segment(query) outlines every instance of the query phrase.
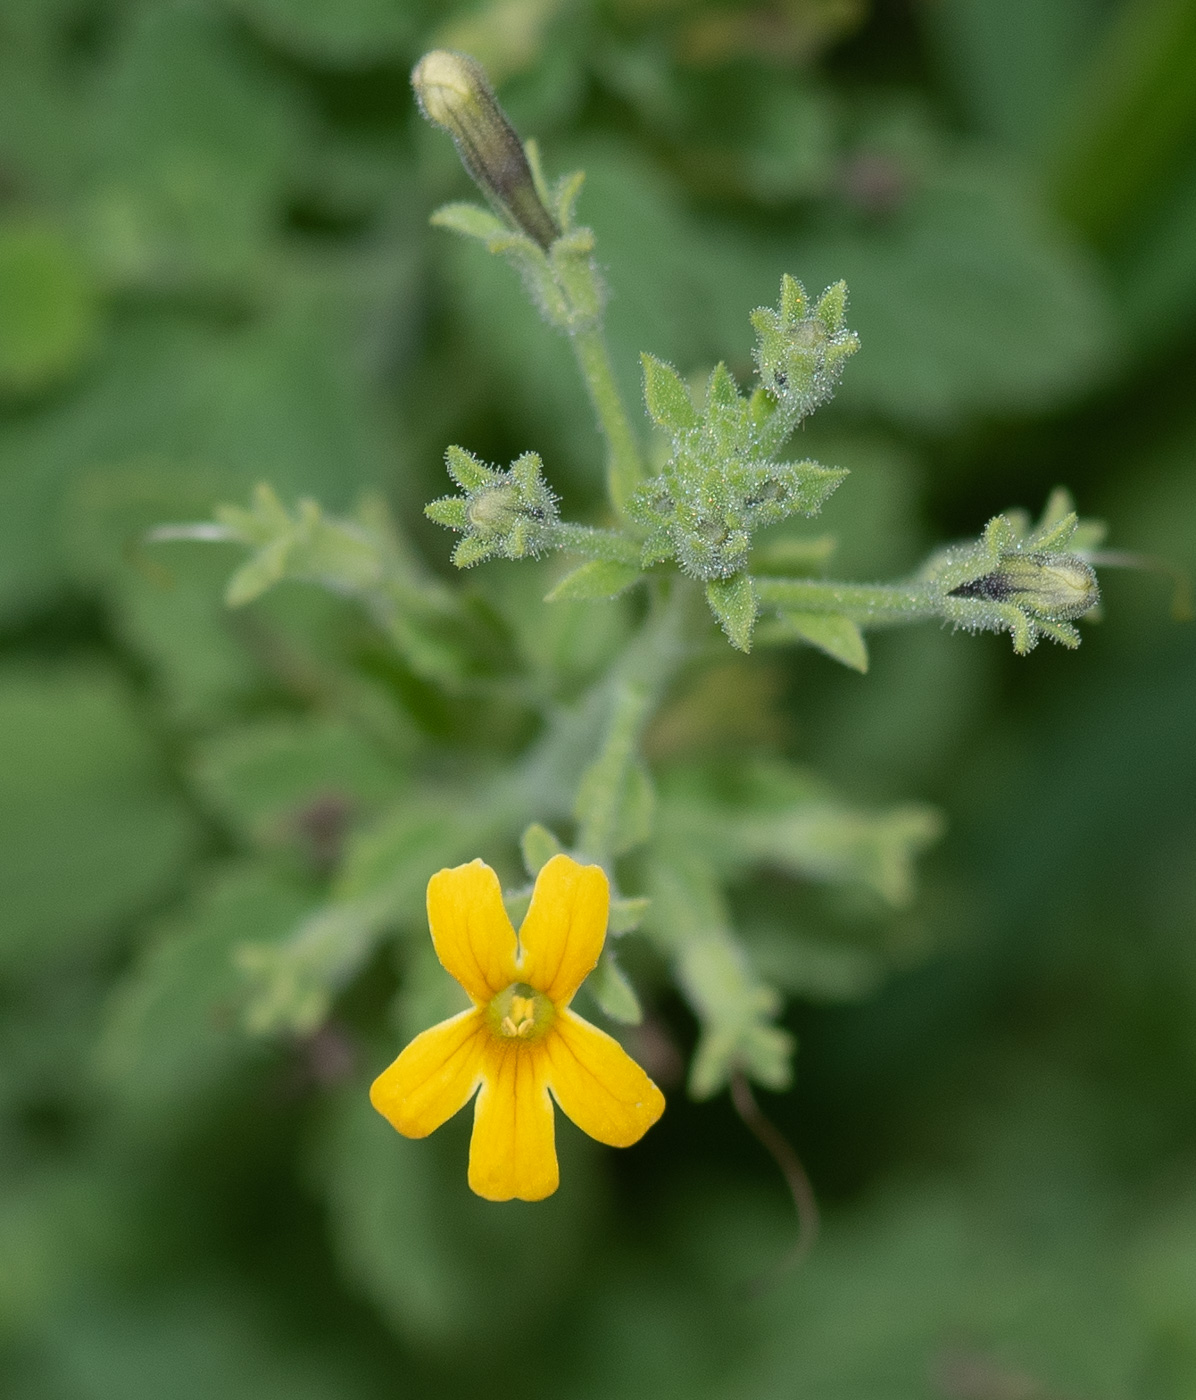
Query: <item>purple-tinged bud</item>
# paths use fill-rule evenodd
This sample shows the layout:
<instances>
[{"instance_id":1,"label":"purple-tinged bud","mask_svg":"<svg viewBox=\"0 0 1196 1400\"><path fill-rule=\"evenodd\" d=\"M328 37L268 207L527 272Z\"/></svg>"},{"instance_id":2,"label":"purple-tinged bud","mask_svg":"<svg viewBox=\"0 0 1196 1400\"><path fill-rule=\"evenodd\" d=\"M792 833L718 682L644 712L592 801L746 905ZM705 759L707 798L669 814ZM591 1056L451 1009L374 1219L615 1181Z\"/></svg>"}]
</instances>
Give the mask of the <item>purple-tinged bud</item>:
<instances>
[{"instance_id":1,"label":"purple-tinged bud","mask_svg":"<svg viewBox=\"0 0 1196 1400\"><path fill-rule=\"evenodd\" d=\"M994 602L1014 604L1033 617L1049 621L1070 621L1081 617L1098 603L1100 595L1095 573L1089 564L1077 555L1037 552L1025 554L1008 554L1003 556L996 571L952 590L951 596L979 598Z\"/></svg>"},{"instance_id":2,"label":"purple-tinged bud","mask_svg":"<svg viewBox=\"0 0 1196 1400\"><path fill-rule=\"evenodd\" d=\"M539 196L522 143L502 110L480 64L468 55L446 50L434 50L425 55L414 68L411 79L423 116L449 133L468 172L489 199L520 230L545 250L560 236L560 230Z\"/></svg>"}]
</instances>

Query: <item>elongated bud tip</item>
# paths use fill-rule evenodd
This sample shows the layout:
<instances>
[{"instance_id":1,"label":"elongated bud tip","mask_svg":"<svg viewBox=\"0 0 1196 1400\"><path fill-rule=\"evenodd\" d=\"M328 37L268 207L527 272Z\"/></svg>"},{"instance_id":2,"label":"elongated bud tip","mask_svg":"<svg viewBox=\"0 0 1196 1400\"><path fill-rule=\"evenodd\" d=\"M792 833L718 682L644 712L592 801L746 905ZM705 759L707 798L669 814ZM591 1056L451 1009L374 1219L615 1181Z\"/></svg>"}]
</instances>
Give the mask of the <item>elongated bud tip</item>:
<instances>
[{"instance_id":1,"label":"elongated bud tip","mask_svg":"<svg viewBox=\"0 0 1196 1400\"><path fill-rule=\"evenodd\" d=\"M540 200L523 145L500 106L481 65L468 55L446 50L434 50L423 56L411 74L412 85L424 116L449 133L468 172L490 200L525 234L546 250L561 233L556 222Z\"/></svg>"}]
</instances>

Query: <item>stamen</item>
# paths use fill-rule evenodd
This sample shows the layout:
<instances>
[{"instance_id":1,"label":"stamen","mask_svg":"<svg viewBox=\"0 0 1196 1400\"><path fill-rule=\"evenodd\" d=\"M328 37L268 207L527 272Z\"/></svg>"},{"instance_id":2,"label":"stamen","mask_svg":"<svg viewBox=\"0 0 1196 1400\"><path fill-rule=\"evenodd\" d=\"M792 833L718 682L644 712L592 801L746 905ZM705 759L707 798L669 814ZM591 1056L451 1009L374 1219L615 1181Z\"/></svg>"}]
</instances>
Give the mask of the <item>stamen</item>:
<instances>
[{"instance_id":1,"label":"stamen","mask_svg":"<svg viewBox=\"0 0 1196 1400\"><path fill-rule=\"evenodd\" d=\"M490 1006L490 1024L494 1033L505 1038L515 1038L527 1041L535 1040L547 1030L555 1015L553 1005L547 997L523 983L515 983L496 996Z\"/></svg>"}]
</instances>

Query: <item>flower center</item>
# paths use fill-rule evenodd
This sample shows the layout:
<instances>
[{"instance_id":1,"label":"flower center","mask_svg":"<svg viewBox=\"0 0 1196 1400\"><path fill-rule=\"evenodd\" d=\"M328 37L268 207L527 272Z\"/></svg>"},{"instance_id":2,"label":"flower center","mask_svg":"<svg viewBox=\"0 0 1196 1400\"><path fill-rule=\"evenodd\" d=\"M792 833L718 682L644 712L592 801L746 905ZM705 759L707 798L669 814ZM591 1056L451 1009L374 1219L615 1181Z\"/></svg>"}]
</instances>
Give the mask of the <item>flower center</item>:
<instances>
[{"instance_id":1,"label":"flower center","mask_svg":"<svg viewBox=\"0 0 1196 1400\"><path fill-rule=\"evenodd\" d=\"M555 1008L548 997L524 983L515 983L493 998L488 1007L487 1017L491 1031L501 1038L528 1041L539 1039L547 1030L555 1018Z\"/></svg>"}]
</instances>

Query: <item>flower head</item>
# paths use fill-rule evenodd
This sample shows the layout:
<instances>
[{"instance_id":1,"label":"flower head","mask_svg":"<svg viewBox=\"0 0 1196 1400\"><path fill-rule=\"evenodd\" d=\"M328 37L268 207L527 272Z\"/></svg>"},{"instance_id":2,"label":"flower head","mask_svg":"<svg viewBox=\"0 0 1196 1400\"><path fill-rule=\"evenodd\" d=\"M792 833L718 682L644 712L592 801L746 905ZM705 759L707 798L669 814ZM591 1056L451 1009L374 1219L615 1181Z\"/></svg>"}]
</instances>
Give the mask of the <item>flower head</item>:
<instances>
[{"instance_id":1,"label":"flower head","mask_svg":"<svg viewBox=\"0 0 1196 1400\"><path fill-rule=\"evenodd\" d=\"M665 1100L655 1084L612 1038L570 1010L570 1002L601 954L607 923L610 890L603 869L557 854L541 869L518 939L507 916L496 872L479 860L439 872L428 882L427 905L431 934L439 960L470 996L472 1008L418 1035L371 1086L371 1102L400 1133L416 1139L429 1135L477 1094L468 1178L472 1191L489 1200L539 1200L554 1192L559 1182L551 1096L566 1115L587 1134L613 1147L634 1144L662 1114Z\"/></svg>"}]
</instances>

